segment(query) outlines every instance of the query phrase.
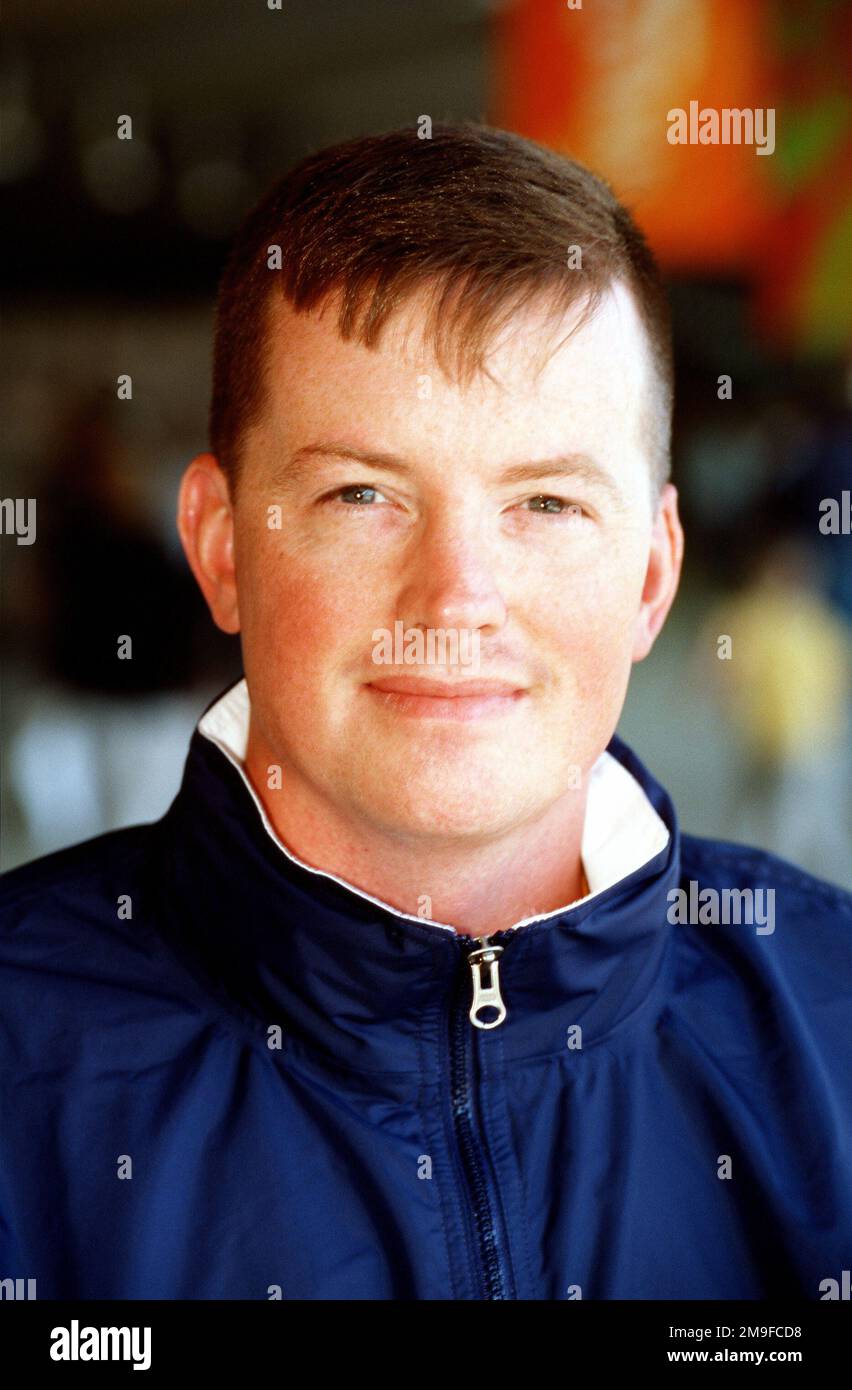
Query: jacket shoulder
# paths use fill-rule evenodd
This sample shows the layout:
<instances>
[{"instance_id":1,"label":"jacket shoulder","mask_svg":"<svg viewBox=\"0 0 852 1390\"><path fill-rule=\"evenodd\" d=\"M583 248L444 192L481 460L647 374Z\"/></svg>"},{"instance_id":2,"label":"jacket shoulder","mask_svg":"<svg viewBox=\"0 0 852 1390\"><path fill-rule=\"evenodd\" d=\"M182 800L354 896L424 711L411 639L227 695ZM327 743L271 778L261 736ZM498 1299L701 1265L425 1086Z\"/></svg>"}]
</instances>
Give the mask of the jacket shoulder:
<instances>
[{"instance_id":1,"label":"jacket shoulder","mask_svg":"<svg viewBox=\"0 0 852 1390\"><path fill-rule=\"evenodd\" d=\"M42 910L50 903L55 908L65 904L72 916L75 908L98 898L109 884L132 873L147 854L154 825L143 825L113 831L39 858L7 871L0 876L0 930L5 930L37 903Z\"/></svg>"},{"instance_id":2,"label":"jacket shoulder","mask_svg":"<svg viewBox=\"0 0 852 1390\"><path fill-rule=\"evenodd\" d=\"M773 889L783 896L788 906L800 905L812 914L822 907L827 915L835 915L852 930L852 893L841 886L820 878L772 852L741 843L684 834L681 839L681 874L684 879L694 878L705 886Z\"/></svg>"},{"instance_id":3,"label":"jacket shoulder","mask_svg":"<svg viewBox=\"0 0 852 1390\"><path fill-rule=\"evenodd\" d=\"M3 1019L0 1053L11 1048L9 1068L54 1069L58 1078L77 1067L86 1075L101 1065L107 1036L112 1067L138 1066L140 1057L172 1058L212 1009L163 932L160 916L162 887L161 821L108 833L9 871L0 880L0 991ZM156 1030L144 1024L155 1017L161 1026ZM8 1058L0 1055L0 1071Z\"/></svg>"},{"instance_id":4,"label":"jacket shoulder","mask_svg":"<svg viewBox=\"0 0 852 1390\"><path fill-rule=\"evenodd\" d=\"M677 907L671 906L678 960L672 1006L680 1032L700 1036L703 1052L738 1075L751 1077L754 1058L773 1059L761 1072L760 1085L766 1087L770 1070L776 1078L779 1096L798 1094L806 1074L813 1093L826 1086L832 1093L834 1109L852 1106L852 1041L847 1024L848 1001L852 993L852 894L771 853L744 844L686 836L681 841L681 882Z\"/></svg>"},{"instance_id":5,"label":"jacket shoulder","mask_svg":"<svg viewBox=\"0 0 852 1390\"><path fill-rule=\"evenodd\" d=\"M102 836L10 871L0 883L0 1170L17 1171L23 1150L13 1135L30 1134L32 1153L58 1155L60 1166L71 1167L108 1123L124 1131L129 1104L142 1114L159 1112L163 1096L177 1094L188 1076L195 1076L212 1038L229 1041L236 1035L230 1018L206 992L176 949L164 924L167 848L159 832L163 821ZM22 1174L12 1202L29 1202L35 1189ZM0 1192L0 1226L11 1220Z\"/></svg>"},{"instance_id":6,"label":"jacket shoulder","mask_svg":"<svg viewBox=\"0 0 852 1390\"><path fill-rule=\"evenodd\" d=\"M20 866L0 876L0 971L21 970L44 979L70 972L72 977L85 961L109 956L116 967L129 950L133 952L150 933L147 924L152 914L146 910L151 886L152 824L110 832Z\"/></svg>"}]
</instances>

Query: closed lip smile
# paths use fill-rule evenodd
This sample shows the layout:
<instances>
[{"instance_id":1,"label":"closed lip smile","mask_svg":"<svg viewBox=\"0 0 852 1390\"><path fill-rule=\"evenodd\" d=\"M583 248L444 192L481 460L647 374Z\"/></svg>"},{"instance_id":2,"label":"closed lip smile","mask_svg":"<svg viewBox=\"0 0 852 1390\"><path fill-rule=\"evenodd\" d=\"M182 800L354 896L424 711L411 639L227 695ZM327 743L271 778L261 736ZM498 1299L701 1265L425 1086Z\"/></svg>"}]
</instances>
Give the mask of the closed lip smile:
<instances>
[{"instance_id":1,"label":"closed lip smile","mask_svg":"<svg viewBox=\"0 0 852 1390\"><path fill-rule=\"evenodd\" d=\"M390 676L369 682L366 687L380 697L387 708L402 714L420 717L464 720L509 713L527 692L514 682L497 679L482 679L462 678L452 681L443 681L422 677Z\"/></svg>"}]
</instances>

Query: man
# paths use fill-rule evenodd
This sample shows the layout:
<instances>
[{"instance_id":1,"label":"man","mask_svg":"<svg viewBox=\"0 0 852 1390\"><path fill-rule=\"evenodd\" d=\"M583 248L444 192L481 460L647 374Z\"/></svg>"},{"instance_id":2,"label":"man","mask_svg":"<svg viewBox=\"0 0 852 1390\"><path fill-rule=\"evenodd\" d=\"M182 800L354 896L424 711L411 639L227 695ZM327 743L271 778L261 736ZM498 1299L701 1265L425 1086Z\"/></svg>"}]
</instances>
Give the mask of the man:
<instances>
[{"instance_id":1,"label":"man","mask_svg":"<svg viewBox=\"0 0 852 1390\"><path fill-rule=\"evenodd\" d=\"M650 252L614 195L588 172L504 131L436 125L430 141L404 129L316 154L272 188L241 227L219 290L210 445L186 471L178 509L182 542L217 625L240 634L246 678L207 709L192 740L180 794L160 824L116 832L8 875L5 892L1 1274L37 1278L39 1297L290 1299L659 1299L828 1297L852 1251L849 1040L850 896L758 850L681 835L669 797L614 733L632 664L648 654L675 596L683 549L675 488L667 481L672 362L664 298Z\"/></svg>"}]
</instances>

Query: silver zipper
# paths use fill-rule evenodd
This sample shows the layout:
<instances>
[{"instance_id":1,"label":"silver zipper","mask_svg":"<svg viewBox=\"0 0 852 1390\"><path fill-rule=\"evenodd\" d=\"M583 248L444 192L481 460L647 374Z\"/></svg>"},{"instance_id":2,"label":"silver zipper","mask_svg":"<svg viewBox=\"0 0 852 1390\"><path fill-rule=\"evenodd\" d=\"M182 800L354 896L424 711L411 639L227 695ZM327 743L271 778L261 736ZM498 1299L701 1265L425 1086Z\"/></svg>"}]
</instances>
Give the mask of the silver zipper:
<instances>
[{"instance_id":1,"label":"silver zipper","mask_svg":"<svg viewBox=\"0 0 852 1390\"><path fill-rule=\"evenodd\" d=\"M473 979L473 999L469 1015L472 1024L481 1029L491 1029L501 1024L507 1016L507 1011L500 992L499 975L499 958L504 948L498 945L493 945L488 936L483 936L482 946L470 952L468 957ZM484 1021L478 1017L480 1011L487 1007L497 1009L497 1017L490 1021ZM482 967L488 967L488 983L484 985L482 979Z\"/></svg>"}]
</instances>

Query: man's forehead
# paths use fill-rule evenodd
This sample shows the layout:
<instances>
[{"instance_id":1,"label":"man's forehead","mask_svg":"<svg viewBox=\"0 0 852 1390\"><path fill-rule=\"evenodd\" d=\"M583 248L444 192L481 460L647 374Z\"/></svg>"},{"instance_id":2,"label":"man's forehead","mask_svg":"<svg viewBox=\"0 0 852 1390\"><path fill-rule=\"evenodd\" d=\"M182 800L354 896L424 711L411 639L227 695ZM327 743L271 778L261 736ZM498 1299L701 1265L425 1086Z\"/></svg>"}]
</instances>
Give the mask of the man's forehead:
<instances>
[{"instance_id":1,"label":"man's forehead","mask_svg":"<svg viewBox=\"0 0 852 1390\"><path fill-rule=\"evenodd\" d=\"M275 378L312 384L340 385L340 373L392 380L404 373L428 375L430 388L493 392L496 386L510 394L561 394L586 377L598 377L601 387L612 386L631 398L646 385L651 366L647 339L632 292L618 281L604 291L592 315L586 315L587 300L582 298L566 312L559 312L544 294L507 317L485 340L484 372L478 372L464 385L445 378L429 327L436 289L425 285L402 301L384 323L377 345L368 347L357 338L343 339L338 328L342 292L337 289L309 311L296 310L281 294L272 294L266 310L266 344L267 384L274 390Z\"/></svg>"},{"instance_id":2,"label":"man's forehead","mask_svg":"<svg viewBox=\"0 0 852 1390\"><path fill-rule=\"evenodd\" d=\"M339 438L364 451L382 450L424 466L445 466L448 457L458 461L457 476L487 475L517 459L534 461L568 454L589 456L631 494L642 491L650 472L648 410L655 393L647 341L632 295L618 284L605 295L590 320L577 327L578 310L559 318L547 303L532 305L509 321L491 344L485 370L462 387L446 381L424 336L429 299L412 297L389 319L376 350L340 336L338 322L339 299L331 298L305 314L284 303L273 305L268 322L269 349L265 362L266 409L250 432L275 473L301 447Z\"/></svg>"},{"instance_id":3,"label":"man's forehead","mask_svg":"<svg viewBox=\"0 0 852 1390\"><path fill-rule=\"evenodd\" d=\"M484 480L507 486L583 485L620 508L642 488L647 469L622 382L603 396L595 394L596 372L568 372L569 397L564 376L535 395L509 378L509 387L473 383L469 389L422 395L420 368L434 366L425 345L423 357L402 355L400 345L408 334L411 342L425 311L422 306L410 305L389 326L378 353L340 338L334 304L326 304L321 313L297 314L288 304L271 317L276 346L269 366L278 379L256 436L266 462L262 483L288 492L308 485L313 478L333 479L354 467L397 478L439 477L448 482L447 460L453 460L452 477L462 488ZM614 357L609 335L620 331L625 308L617 294L596 320L593 341L607 346L600 368ZM503 372L510 371L518 355L510 337L505 338L496 355ZM591 354L582 352L581 328L572 341L587 368ZM534 312L525 317L526 326L539 327L546 320Z\"/></svg>"}]
</instances>

